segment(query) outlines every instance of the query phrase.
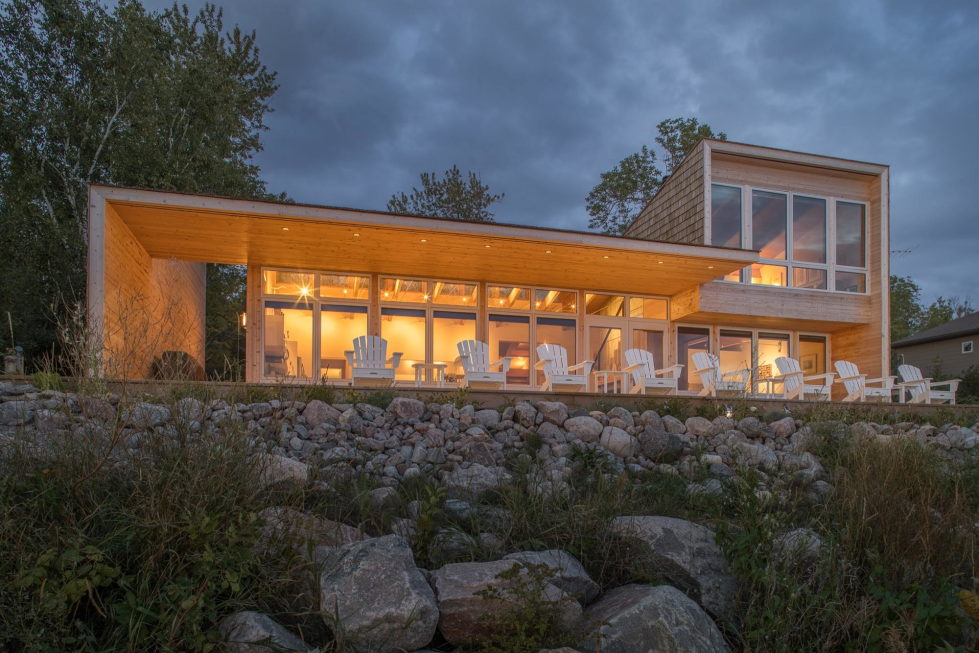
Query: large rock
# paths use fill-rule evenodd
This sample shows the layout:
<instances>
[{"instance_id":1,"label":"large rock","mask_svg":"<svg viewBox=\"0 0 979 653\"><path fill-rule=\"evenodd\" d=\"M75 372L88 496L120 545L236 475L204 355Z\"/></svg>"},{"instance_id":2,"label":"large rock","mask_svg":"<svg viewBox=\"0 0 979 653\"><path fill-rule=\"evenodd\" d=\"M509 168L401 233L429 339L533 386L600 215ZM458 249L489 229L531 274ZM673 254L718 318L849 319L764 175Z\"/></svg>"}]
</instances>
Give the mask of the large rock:
<instances>
[{"instance_id":1,"label":"large rock","mask_svg":"<svg viewBox=\"0 0 979 653\"><path fill-rule=\"evenodd\" d=\"M497 426L501 420L501 415L497 410L491 409L483 409L474 412L474 421L485 428L489 429Z\"/></svg>"},{"instance_id":2,"label":"large rock","mask_svg":"<svg viewBox=\"0 0 979 653\"><path fill-rule=\"evenodd\" d=\"M641 413L639 417L639 422L648 429L659 430L665 430L662 418L660 416L656 411L650 410L646 410Z\"/></svg>"},{"instance_id":3,"label":"large rock","mask_svg":"<svg viewBox=\"0 0 979 653\"><path fill-rule=\"evenodd\" d=\"M336 409L327 403L313 398L306 406L303 412L303 416L307 426L313 428L331 420L338 421L341 413Z\"/></svg>"},{"instance_id":4,"label":"large rock","mask_svg":"<svg viewBox=\"0 0 979 653\"><path fill-rule=\"evenodd\" d=\"M621 406L617 406L609 410L607 414L610 420L615 419L621 420L624 424L625 428L634 427L634 418L629 410Z\"/></svg>"},{"instance_id":5,"label":"large rock","mask_svg":"<svg viewBox=\"0 0 979 653\"><path fill-rule=\"evenodd\" d=\"M627 458L633 456L638 452L639 444L637 440L625 431L617 427L609 426L603 430L601 437L600 444L609 451L620 458Z\"/></svg>"},{"instance_id":6,"label":"large rock","mask_svg":"<svg viewBox=\"0 0 979 653\"><path fill-rule=\"evenodd\" d=\"M500 467L488 467L474 462L469 468L459 468L443 475L443 484L451 496L458 498L465 498L478 495L488 491L497 489L504 483L510 480L511 476L506 470Z\"/></svg>"},{"instance_id":7,"label":"large rock","mask_svg":"<svg viewBox=\"0 0 979 653\"><path fill-rule=\"evenodd\" d=\"M717 653L729 651L721 632L710 618L697 604L672 586L626 585L610 591L586 611L583 620L587 627L594 628L579 647L581 651L591 653Z\"/></svg>"},{"instance_id":8,"label":"large rock","mask_svg":"<svg viewBox=\"0 0 979 653\"><path fill-rule=\"evenodd\" d=\"M273 653L283 651L309 651L310 649L296 636L266 615L252 611L244 611L230 615L222 620L218 627L224 639L225 651L232 653Z\"/></svg>"},{"instance_id":9,"label":"large rock","mask_svg":"<svg viewBox=\"0 0 979 653\"><path fill-rule=\"evenodd\" d=\"M338 618L345 639L354 646L380 651L414 650L425 646L433 639L439 616L434 594L421 571L416 568L409 544L401 536L389 535L350 544L339 548L322 547L317 550L316 560L320 568L320 610L328 624Z\"/></svg>"},{"instance_id":10,"label":"large rock","mask_svg":"<svg viewBox=\"0 0 979 653\"><path fill-rule=\"evenodd\" d=\"M391 413L403 420L418 419L420 420L424 414L425 408L423 402L407 397L395 397L387 407L387 412Z\"/></svg>"},{"instance_id":11,"label":"large rock","mask_svg":"<svg viewBox=\"0 0 979 653\"><path fill-rule=\"evenodd\" d=\"M768 471L775 471L778 467L778 460L776 452L764 445L759 443L745 442L735 442L732 449L735 460L741 464L750 467L756 467Z\"/></svg>"},{"instance_id":12,"label":"large rock","mask_svg":"<svg viewBox=\"0 0 979 653\"><path fill-rule=\"evenodd\" d=\"M257 547L261 550L267 551L276 542L293 549L301 555L319 546L340 546L364 540L366 536L361 530L345 524L318 517L289 507L271 507L263 510L258 514L264 523Z\"/></svg>"},{"instance_id":13,"label":"large rock","mask_svg":"<svg viewBox=\"0 0 979 653\"><path fill-rule=\"evenodd\" d=\"M537 416L537 409L528 402L519 402L514 407L514 420L526 428L530 428L535 425Z\"/></svg>"},{"instance_id":14,"label":"large rock","mask_svg":"<svg viewBox=\"0 0 979 653\"><path fill-rule=\"evenodd\" d=\"M567 432L583 442L594 443L598 441L603 431L603 425L597 420L590 416L584 415L567 419L562 426Z\"/></svg>"},{"instance_id":15,"label":"large rock","mask_svg":"<svg viewBox=\"0 0 979 653\"><path fill-rule=\"evenodd\" d=\"M694 436L702 437L712 435L713 423L704 417L698 416L694 416L687 419L685 423L686 432Z\"/></svg>"},{"instance_id":16,"label":"large rock","mask_svg":"<svg viewBox=\"0 0 979 653\"><path fill-rule=\"evenodd\" d=\"M794 418L790 417L785 417L771 423L769 427L775 437L789 438L796 430L796 426Z\"/></svg>"},{"instance_id":17,"label":"large rock","mask_svg":"<svg viewBox=\"0 0 979 653\"><path fill-rule=\"evenodd\" d=\"M662 418L664 430L674 434L684 434L686 431L686 425L678 419L669 415L667 415Z\"/></svg>"},{"instance_id":18,"label":"large rock","mask_svg":"<svg viewBox=\"0 0 979 653\"><path fill-rule=\"evenodd\" d=\"M736 579L730 575L727 562L723 553L716 543L714 532L703 526L681 519L658 516L627 516L614 519L611 526L612 532L621 537L634 540L642 546L655 570L660 573L702 605L705 609L717 618L730 619L737 587Z\"/></svg>"},{"instance_id":19,"label":"large rock","mask_svg":"<svg viewBox=\"0 0 979 653\"><path fill-rule=\"evenodd\" d=\"M260 459L260 467L261 471L260 482L263 488L271 487L281 483L286 484L305 485L309 477L309 468L305 463L275 454L258 454Z\"/></svg>"},{"instance_id":20,"label":"large rock","mask_svg":"<svg viewBox=\"0 0 979 653\"><path fill-rule=\"evenodd\" d=\"M747 417L742 419L738 423L737 430L741 431L744 435L750 438L757 438L772 436L772 431L770 427L759 420L755 417Z\"/></svg>"},{"instance_id":21,"label":"large rock","mask_svg":"<svg viewBox=\"0 0 979 653\"><path fill-rule=\"evenodd\" d=\"M0 425L7 426L16 426L30 423L34 418L36 406L35 402L20 400L0 403Z\"/></svg>"},{"instance_id":22,"label":"large rock","mask_svg":"<svg viewBox=\"0 0 979 653\"><path fill-rule=\"evenodd\" d=\"M509 591L510 583L531 583L525 570L521 572L517 579L509 581L499 578L500 574L512 569L517 562L506 560L499 560L485 563L459 563L446 565L430 574L430 579L438 600L439 618L439 630L449 643L458 646L473 644L497 631L499 627L499 621L520 605ZM558 603L559 609L559 624L565 628L570 628L577 624L581 616L581 608L578 602L550 582L544 582L542 590L542 599ZM498 600L487 598L480 593L497 587Z\"/></svg>"},{"instance_id":23,"label":"large rock","mask_svg":"<svg viewBox=\"0 0 979 653\"><path fill-rule=\"evenodd\" d=\"M560 426L568 419L568 411L566 405L561 402L539 401L537 404L537 408L540 412L545 420L554 424Z\"/></svg>"},{"instance_id":24,"label":"large rock","mask_svg":"<svg viewBox=\"0 0 979 653\"><path fill-rule=\"evenodd\" d=\"M656 462L666 463L675 462L683 455L683 441L681 436L661 430L655 430L651 427L647 427L638 437L641 453L647 458Z\"/></svg>"},{"instance_id":25,"label":"large rock","mask_svg":"<svg viewBox=\"0 0 979 653\"><path fill-rule=\"evenodd\" d=\"M167 407L144 402L140 402L122 409L121 416L123 423L127 426L144 429L159 426L169 420L171 416L169 409Z\"/></svg>"},{"instance_id":26,"label":"large rock","mask_svg":"<svg viewBox=\"0 0 979 653\"><path fill-rule=\"evenodd\" d=\"M504 556L504 560L514 560L529 566L534 565L546 565L555 572L548 582L576 598L583 606L592 602L600 591L600 586L592 580L583 566L573 555L561 550L554 549L542 551L525 551L513 553Z\"/></svg>"}]
</instances>

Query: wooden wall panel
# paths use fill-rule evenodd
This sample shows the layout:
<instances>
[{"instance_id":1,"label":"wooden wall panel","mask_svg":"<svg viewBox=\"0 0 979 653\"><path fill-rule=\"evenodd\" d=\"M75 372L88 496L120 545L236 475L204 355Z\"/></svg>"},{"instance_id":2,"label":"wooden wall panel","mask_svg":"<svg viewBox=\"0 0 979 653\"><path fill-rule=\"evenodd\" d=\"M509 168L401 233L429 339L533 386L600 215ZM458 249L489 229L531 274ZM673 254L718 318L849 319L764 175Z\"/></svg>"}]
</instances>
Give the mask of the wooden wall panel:
<instances>
[{"instance_id":1,"label":"wooden wall panel","mask_svg":"<svg viewBox=\"0 0 979 653\"><path fill-rule=\"evenodd\" d=\"M205 267L202 263L156 259L150 257L112 207L105 207L104 292L101 331L103 347L103 373L110 378L145 378L150 376L152 363L162 352L174 350L187 352L202 366L204 357Z\"/></svg>"},{"instance_id":2,"label":"wooden wall panel","mask_svg":"<svg viewBox=\"0 0 979 653\"><path fill-rule=\"evenodd\" d=\"M704 244L704 200L704 145L702 141L685 159L664 184L653 199L628 228L624 235L629 237L689 244Z\"/></svg>"},{"instance_id":3,"label":"wooden wall panel","mask_svg":"<svg viewBox=\"0 0 979 653\"><path fill-rule=\"evenodd\" d=\"M870 201L873 193L871 186L874 176L843 171L738 156L720 152L711 152L711 182L754 186L765 189L839 197L862 201Z\"/></svg>"}]
</instances>

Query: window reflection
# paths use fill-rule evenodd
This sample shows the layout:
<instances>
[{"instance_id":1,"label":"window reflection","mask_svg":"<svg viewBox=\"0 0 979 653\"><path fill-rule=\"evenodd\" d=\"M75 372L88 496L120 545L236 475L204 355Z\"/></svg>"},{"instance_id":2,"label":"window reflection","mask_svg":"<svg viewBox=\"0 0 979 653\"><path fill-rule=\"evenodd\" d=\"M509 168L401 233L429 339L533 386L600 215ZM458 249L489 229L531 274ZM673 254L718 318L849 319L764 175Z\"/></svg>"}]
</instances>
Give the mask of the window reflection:
<instances>
[{"instance_id":1,"label":"window reflection","mask_svg":"<svg viewBox=\"0 0 979 653\"><path fill-rule=\"evenodd\" d=\"M800 288L823 289L827 289L827 271L824 269L793 267L793 286Z\"/></svg>"},{"instance_id":2,"label":"window reflection","mask_svg":"<svg viewBox=\"0 0 979 653\"><path fill-rule=\"evenodd\" d=\"M320 322L321 344L319 377L325 380L350 378L344 351L351 350L354 339L367 334L367 317L368 311L366 306L353 306L334 304L325 304L321 307Z\"/></svg>"},{"instance_id":3,"label":"window reflection","mask_svg":"<svg viewBox=\"0 0 979 653\"><path fill-rule=\"evenodd\" d=\"M651 319L659 319L664 320L668 318L668 301L664 299L634 297L630 299L630 317L634 318Z\"/></svg>"},{"instance_id":4,"label":"window reflection","mask_svg":"<svg viewBox=\"0 0 979 653\"><path fill-rule=\"evenodd\" d=\"M616 316L620 317L624 315L624 305L625 299L623 296L599 294L586 293L586 314L591 315Z\"/></svg>"},{"instance_id":5,"label":"window reflection","mask_svg":"<svg viewBox=\"0 0 979 653\"><path fill-rule=\"evenodd\" d=\"M577 361L576 348L576 321L572 319L537 317L536 328L537 341L535 347L545 344L555 344L563 346L567 351L567 359L570 365ZM536 382L539 386L544 383L543 371L538 369Z\"/></svg>"},{"instance_id":6,"label":"window reflection","mask_svg":"<svg viewBox=\"0 0 979 653\"><path fill-rule=\"evenodd\" d=\"M750 275L751 283L756 285L787 286L787 268L784 266L761 264L752 264L750 271Z\"/></svg>"},{"instance_id":7,"label":"window reflection","mask_svg":"<svg viewBox=\"0 0 979 653\"><path fill-rule=\"evenodd\" d=\"M742 217L741 202L741 188L714 184L711 189L711 244L715 246L738 248L742 247L741 228Z\"/></svg>"},{"instance_id":8,"label":"window reflection","mask_svg":"<svg viewBox=\"0 0 979 653\"><path fill-rule=\"evenodd\" d=\"M415 380L414 371L412 363L426 363L426 310L416 309L388 308L381 309L381 337L387 340L387 354L389 358L395 351L404 353L395 374L395 378L399 380Z\"/></svg>"},{"instance_id":9,"label":"window reflection","mask_svg":"<svg viewBox=\"0 0 979 653\"><path fill-rule=\"evenodd\" d=\"M535 307L536 311L573 313L577 312L577 293L573 291L568 291L539 289L535 293Z\"/></svg>"},{"instance_id":10,"label":"window reflection","mask_svg":"<svg viewBox=\"0 0 979 653\"><path fill-rule=\"evenodd\" d=\"M822 374L827 373L826 346L826 336L803 335L799 335L799 361L802 372L807 375Z\"/></svg>"},{"instance_id":11,"label":"window reflection","mask_svg":"<svg viewBox=\"0 0 979 653\"><path fill-rule=\"evenodd\" d=\"M530 310L530 290L527 288L491 285L487 287L487 304L490 309Z\"/></svg>"},{"instance_id":12,"label":"window reflection","mask_svg":"<svg viewBox=\"0 0 979 653\"><path fill-rule=\"evenodd\" d=\"M392 278L383 277L380 282L381 301L412 303L427 303L431 295L430 282L420 280Z\"/></svg>"},{"instance_id":13,"label":"window reflection","mask_svg":"<svg viewBox=\"0 0 979 653\"><path fill-rule=\"evenodd\" d=\"M319 274L319 296L323 298L338 299L357 299L364 300L369 299L370 277L365 275L351 275Z\"/></svg>"},{"instance_id":14,"label":"window reflection","mask_svg":"<svg viewBox=\"0 0 979 653\"><path fill-rule=\"evenodd\" d=\"M693 327L677 327L677 363L683 365L678 383L679 389L699 391L703 388L699 375L692 373L697 369L693 361L693 355L698 352L709 352L709 329Z\"/></svg>"},{"instance_id":15,"label":"window reflection","mask_svg":"<svg viewBox=\"0 0 979 653\"><path fill-rule=\"evenodd\" d=\"M826 263L826 200L801 196L793 196L793 260L814 263Z\"/></svg>"},{"instance_id":16,"label":"window reflection","mask_svg":"<svg viewBox=\"0 0 979 653\"><path fill-rule=\"evenodd\" d=\"M752 197L752 249L759 250L761 258L774 259L786 259L786 214L787 209L786 196L782 194L755 190Z\"/></svg>"},{"instance_id":17,"label":"window reflection","mask_svg":"<svg viewBox=\"0 0 979 653\"><path fill-rule=\"evenodd\" d=\"M263 294L297 297L301 299L311 298L314 294L315 288L315 274L311 273L273 270L263 270Z\"/></svg>"},{"instance_id":18,"label":"window reflection","mask_svg":"<svg viewBox=\"0 0 979 653\"><path fill-rule=\"evenodd\" d=\"M862 273L838 271L836 273L836 290L844 292L862 293L866 293L866 275Z\"/></svg>"},{"instance_id":19,"label":"window reflection","mask_svg":"<svg viewBox=\"0 0 979 653\"><path fill-rule=\"evenodd\" d=\"M476 314L435 310L433 314L432 327L433 332L432 343L433 349L432 353L433 363L447 363L445 371L446 375L454 377L461 377L463 371L456 344L462 341L476 339Z\"/></svg>"},{"instance_id":20,"label":"window reflection","mask_svg":"<svg viewBox=\"0 0 979 653\"><path fill-rule=\"evenodd\" d=\"M836 205L836 264L854 267L865 267L865 205L848 202L838 201Z\"/></svg>"},{"instance_id":21,"label":"window reflection","mask_svg":"<svg viewBox=\"0 0 979 653\"><path fill-rule=\"evenodd\" d=\"M491 362L507 357L511 357L511 365L506 377L508 384L523 385L530 385L530 320L529 316L497 314L489 314L489 321L488 340Z\"/></svg>"}]
</instances>

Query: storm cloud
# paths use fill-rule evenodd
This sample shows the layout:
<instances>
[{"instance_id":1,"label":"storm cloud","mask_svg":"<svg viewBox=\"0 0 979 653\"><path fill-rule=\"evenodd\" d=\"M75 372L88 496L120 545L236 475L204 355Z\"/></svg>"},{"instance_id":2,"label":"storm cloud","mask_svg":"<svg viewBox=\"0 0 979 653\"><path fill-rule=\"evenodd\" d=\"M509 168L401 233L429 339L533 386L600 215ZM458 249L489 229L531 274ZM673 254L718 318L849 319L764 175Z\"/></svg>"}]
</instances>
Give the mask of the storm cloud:
<instances>
[{"instance_id":1,"label":"storm cloud","mask_svg":"<svg viewBox=\"0 0 979 653\"><path fill-rule=\"evenodd\" d=\"M686 2L537 0L449 1L284 1L245 0L224 3L226 24L256 30L263 61L278 74L279 85L258 163L270 188L301 202L382 210L391 195L417 185L419 172L444 170L454 165L477 172L493 191L507 194L494 208L498 221L575 229L587 228L584 198L601 174L654 138L656 123L668 117L693 116L743 142L891 165L892 273L913 276L929 300L940 294L979 299L975 289L979 243L979 204L973 196L979 148L979 2L860 0L811 2L693 0ZM146 3L156 10L168 3Z\"/></svg>"}]
</instances>

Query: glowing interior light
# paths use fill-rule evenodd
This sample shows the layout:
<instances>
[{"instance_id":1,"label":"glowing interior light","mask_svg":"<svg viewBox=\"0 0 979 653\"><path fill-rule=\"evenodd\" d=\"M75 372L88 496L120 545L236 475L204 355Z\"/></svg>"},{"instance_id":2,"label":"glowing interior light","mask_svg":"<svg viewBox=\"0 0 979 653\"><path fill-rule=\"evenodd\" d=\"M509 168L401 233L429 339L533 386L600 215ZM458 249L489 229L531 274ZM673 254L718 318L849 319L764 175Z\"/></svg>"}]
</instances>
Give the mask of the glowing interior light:
<instances>
[{"instance_id":1,"label":"glowing interior light","mask_svg":"<svg viewBox=\"0 0 979 653\"><path fill-rule=\"evenodd\" d=\"M390 293L386 291L384 293L384 297L389 297L390 295Z\"/></svg>"},{"instance_id":2,"label":"glowing interior light","mask_svg":"<svg viewBox=\"0 0 979 653\"><path fill-rule=\"evenodd\" d=\"M499 300L499 305L504 305L505 301L502 299Z\"/></svg>"},{"instance_id":3,"label":"glowing interior light","mask_svg":"<svg viewBox=\"0 0 979 653\"><path fill-rule=\"evenodd\" d=\"M282 230L285 231L289 231L289 228L287 227L282 227Z\"/></svg>"},{"instance_id":4,"label":"glowing interior light","mask_svg":"<svg viewBox=\"0 0 979 653\"><path fill-rule=\"evenodd\" d=\"M546 249L545 254L550 254L552 253L551 250L547 250Z\"/></svg>"},{"instance_id":5,"label":"glowing interior light","mask_svg":"<svg viewBox=\"0 0 979 653\"><path fill-rule=\"evenodd\" d=\"M309 296L311 293L311 288L310 288L306 286L301 286L299 289L300 296L304 298Z\"/></svg>"},{"instance_id":6,"label":"glowing interior light","mask_svg":"<svg viewBox=\"0 0 979 653\"><path fill-rule=\"evenodd\" d=\"M422 244L427 242L427 239L423 239L425 238L421 239Z\"/></svg>"}]
</instances>

